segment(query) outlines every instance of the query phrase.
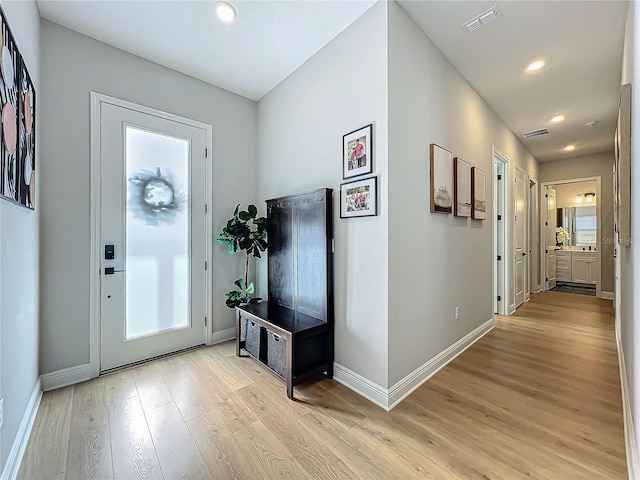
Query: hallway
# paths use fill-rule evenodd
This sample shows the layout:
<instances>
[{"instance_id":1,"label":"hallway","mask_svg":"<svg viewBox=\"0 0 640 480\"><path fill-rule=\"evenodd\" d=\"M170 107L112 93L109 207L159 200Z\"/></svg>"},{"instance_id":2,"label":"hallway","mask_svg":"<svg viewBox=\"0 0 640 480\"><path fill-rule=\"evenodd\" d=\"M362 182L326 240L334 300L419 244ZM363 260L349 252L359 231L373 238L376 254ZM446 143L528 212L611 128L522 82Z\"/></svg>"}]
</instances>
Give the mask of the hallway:
<instances>
[{"instance_id":1,"label":"hallway","mask_svg":"<svg viewBox=\"0 0 640 480\"><path fill-rule=\"evenodd\" d=\"M546 292L535 295L511 317L498 317L496 328L426 383L389 414L334 381L324 380L296 388L297 402L287 401L283 384L249 359L235 358L233 343L200 349L45 394L20 473L20 479L149 478L281 478L315 478L562 479L626 479L621 399L611 302L586 296Z\"/></svg>"}]
</instances>

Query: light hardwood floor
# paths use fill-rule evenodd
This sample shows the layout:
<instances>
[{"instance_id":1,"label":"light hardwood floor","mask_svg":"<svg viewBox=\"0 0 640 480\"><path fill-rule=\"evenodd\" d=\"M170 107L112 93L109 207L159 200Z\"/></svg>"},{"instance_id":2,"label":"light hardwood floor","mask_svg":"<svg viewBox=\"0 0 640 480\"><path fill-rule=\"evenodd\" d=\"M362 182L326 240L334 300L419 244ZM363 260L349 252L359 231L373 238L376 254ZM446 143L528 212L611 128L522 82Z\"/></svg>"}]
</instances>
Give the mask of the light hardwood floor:
<instances>
[{"instance_id":1,"label":"light hardwood floor","mask_svg":"<svg viewBox=\"0 0 640 480\"><path fill-rule=\"evenodd\" d=\"M388 414L336 382L327 379L295 388L296 402L287 400L283 383L248 358L235 358L233 343L204 348L44 394L19 476L23 479L176 479L180 478L297 479L412 479L624 479L626 475L620 384L614 335L612 302L579 295L547 292L536 295L513 316L498 318L496 328L455 360Z\"/></svg>"}]
</instances>

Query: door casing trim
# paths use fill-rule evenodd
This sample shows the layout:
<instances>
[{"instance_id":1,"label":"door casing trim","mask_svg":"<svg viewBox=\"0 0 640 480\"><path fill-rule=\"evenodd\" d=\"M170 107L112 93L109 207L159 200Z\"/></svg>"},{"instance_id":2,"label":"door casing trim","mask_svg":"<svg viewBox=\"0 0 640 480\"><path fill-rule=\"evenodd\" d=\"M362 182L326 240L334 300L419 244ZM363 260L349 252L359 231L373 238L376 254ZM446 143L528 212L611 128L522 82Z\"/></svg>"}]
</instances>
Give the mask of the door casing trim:
<instances>
[{"instance_id":1,"label":"door casing trim","mask_svg":"<svg viewBox=\"0 0 640 480\"><path fill-rule=\"evenodd\" d=\"M504 214L504 221L501 228L496 224L497 220L495 212L492 212L493 217L492 222L497 228L492 228L493 234L492 262L495 263L497 254L496 248L498 239L497 236L501 236L503 251L503 256L504 260L499 264L497 268L502 269L502 285L498 286L498 279L494 278L494 288L493 294L494 298L500 292L503 298L501 302L497 302L497 309L499 314L504 315L508 315L511 313L509 308L511 303L510 283L511 279L509 264L508 260L511 255L511 246L509 240L511 233L511 226L508 220L510 218L511 202L510 197L512 189L510 187L511 177L510 168L511 166L509 158L494 146L492 158L492 177L493 175L493 164L497 161L503 165L504 182L500 185L494 177L492 181L494 200L497 188L502 188ZM493 272L494 277L496 276L496 267Z\"/></svg>"},{"instance_id":2,"label":"door casing trim","mask_svg":"<svg viewBox=\"0 0 640 480\"><path fill-rule=\"evenodd\" d=\"M91 91L90 96L90 145L91 167L91 202L90 206L91 218L90 281L90 360L91 378L97 377L100 373L100 279L101 231L100 222L101 176L101 107L103 103L133 110L142 113L185 124L205 131L205 147L208 153L205 160L205 200L209 207L205 215L205 230L207 239L212 239L212 223L211 218L213 194L212 189L212 135L213 127L207 124L124 100ZM209 240L206 244L205 259L209 266L205 276L206 284L205 294L207 322L205 329L205 340L207 344L212 344L212 273L213 269L211 263L213 243Z\"/></svg>"},{"instance_id":3,"label":"door casing trim","mask_svg":"<svg viewBox=\"0 0 640 480\"><path fill-rule=\"evenodd\" d=\"M599 265L599 270L596 285L596 298L604 298L602 292L602 223L601 184L602 180L601 176L593 176L591 177L585 177L566 179L561 179L542 183L542 187L540 192L541 196L540 200L541 204L544 200L544 196L547 186L554 186L566 184L596 181L596 199L597 231L596 254ZM542 278L546 277L546 263L541 260ZM541 215L540 222L540 230L544 232L544 221ZM544 251L544 241L542 233L541 234L540 248ZM546 282L543 287L546 289Z\"/></svg>"}]
</instances>

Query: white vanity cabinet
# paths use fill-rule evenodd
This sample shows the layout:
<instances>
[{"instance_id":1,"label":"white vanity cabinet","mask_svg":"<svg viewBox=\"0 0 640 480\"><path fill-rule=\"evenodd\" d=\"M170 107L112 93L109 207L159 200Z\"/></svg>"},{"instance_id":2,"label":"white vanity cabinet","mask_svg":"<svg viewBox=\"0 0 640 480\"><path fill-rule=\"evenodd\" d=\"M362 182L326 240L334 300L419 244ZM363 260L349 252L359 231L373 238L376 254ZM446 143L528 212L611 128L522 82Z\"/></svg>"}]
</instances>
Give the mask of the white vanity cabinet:
<instances>
[{"instance_id":1,"label":"white vanity cabinet","mask_svg":"<svg viewBox=\"0 0 640 480\"><path fill-rule=\"evenodd\" d=\"M596 251L584 251L556 250L556 278L557 282L566 282L586 284L596 284L599 268Z\"/></svg>"},{"instance_id":2,"label":"white vanity cabinet","mask_svg":"<svg viewBox=\"0 0 640 480\"><path fill-rule=\"evenodd\" d=\"M572 264L571 251L556 250L556 282L572 282Z\"/></svg>"},{"instance_id":3,"label":"white vanity cabinet","mask_svg":"<svg viewBox=\"0 0 640 480\"><path fill-rule=\"evenodd\" d=\"M577 283L596 284L596 281L598 269L597 256L595 252L571 252L572 260L572 282Z\"/></svg>"}]
</instances>

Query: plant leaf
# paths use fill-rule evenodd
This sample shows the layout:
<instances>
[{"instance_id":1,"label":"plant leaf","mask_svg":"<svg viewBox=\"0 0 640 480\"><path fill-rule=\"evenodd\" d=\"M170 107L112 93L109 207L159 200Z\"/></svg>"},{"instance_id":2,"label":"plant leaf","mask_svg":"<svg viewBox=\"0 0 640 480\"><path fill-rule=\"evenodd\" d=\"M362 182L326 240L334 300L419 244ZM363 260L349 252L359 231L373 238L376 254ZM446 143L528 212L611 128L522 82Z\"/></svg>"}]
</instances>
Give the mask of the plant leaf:
<instances>
[{"instance_id":1,"label":"plant leaf","mask_svg":"<svg viewBox=\"0 0 640 480\"><path fill-rule=\"evenodd\" d=\"M237 279L234 283L234 284L239 287L237 288L244 289L244 279L240 278L241 279Z\"/></svg>"},{"instance_id":2,"label":"plant leaf","mask_svg":"<svg viewBox=\"0 0 640 480\"><path fill-rule=\"evenodd\" d=\"M251 282L248 286L246 290L246 293L251 294L255 293L253 292L255 291L253 282Z\"/></svg>"},{"instance_id":3,"label":"plant leaf","mask_svg":"<svg viewBox=\"0 0 640 480\"><path fill-rule=\"evenodd\" d=\"M257 210L256 206L251 204L251 205L248 206L248 214L249 214L251 218L255 218L257 215Z\"/></svg>"}]
</instances>

